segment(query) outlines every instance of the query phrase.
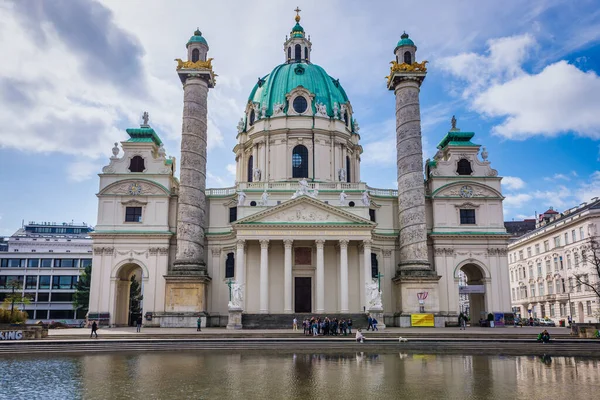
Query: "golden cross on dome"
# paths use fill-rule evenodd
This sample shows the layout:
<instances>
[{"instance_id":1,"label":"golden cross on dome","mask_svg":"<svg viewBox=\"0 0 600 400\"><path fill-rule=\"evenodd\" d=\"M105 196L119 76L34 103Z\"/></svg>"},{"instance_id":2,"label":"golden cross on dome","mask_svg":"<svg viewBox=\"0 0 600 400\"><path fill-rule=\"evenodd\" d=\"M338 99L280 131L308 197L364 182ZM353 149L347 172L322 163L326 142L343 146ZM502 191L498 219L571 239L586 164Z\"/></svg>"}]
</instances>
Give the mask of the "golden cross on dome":
<instances>
[{"instance_id":1,"label":"golden cross on dome","mask_svg":"<svg viewBox=\"0 0 600 400\"><path fill-rule=\"evenodd\" d=\"M298 14L296 16L295 18L296 22L299 22L300 20L299 12L301 12L301 8L300 10L298 6L294 11Z\"/></svg>"}]
</instances>

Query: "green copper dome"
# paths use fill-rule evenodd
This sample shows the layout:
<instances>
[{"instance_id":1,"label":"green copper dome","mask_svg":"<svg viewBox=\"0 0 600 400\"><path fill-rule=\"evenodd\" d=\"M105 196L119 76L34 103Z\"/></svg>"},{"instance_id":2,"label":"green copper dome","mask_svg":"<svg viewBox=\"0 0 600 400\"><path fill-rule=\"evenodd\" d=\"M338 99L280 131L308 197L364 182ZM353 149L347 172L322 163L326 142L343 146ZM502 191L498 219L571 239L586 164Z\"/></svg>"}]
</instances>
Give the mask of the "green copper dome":
<instances>
[{"instance_id":1,"label":"green copper dome","mask_svg":"<svg viewBox=\"0 0 600 400\"><path fill-rule=\"evenodd\" d=\"M404 32L401 36L401 38L399 42L397 43L397 47L409 45L410 46L415 46L414 42L409 38L409 35Z\"/></svg>"},{"instance_id":2,"label":"green copper dome","mask_svg":"<svg viewBox=\"0 0 600 400\"><path fill-rule=\"evenodd\" d=\"M314 115L316 112L316 103L322 103L326 105L328 115L333 118L333 113L334 103L338 103L338 110L340 105L348 102L348 98L344 90L337 80L328 75L323 68L315 64L301 63L291 63L277 66L271 73L260 79L253 89L249 97L249 101L255 103L259 103L259 109L266 105L266 116L269 117L273 115L273 105L278 103L285 105L284 112L288 110L286 95L300 85L314 95L312 102L312 110Z\"/></svg>"},{"instance_id":3,"label":"green copper dome","mask_svg":"<svg viewBox=\"0 0 600 400\"><path fill-rule=\"evenodd\" d=\"M197 30L194 32L194 36L191 37L186 45L187 48L191 43L202 43L208 46L208 44L204 37L202 35L201 31Z\"/></svg>"}]
</instances>

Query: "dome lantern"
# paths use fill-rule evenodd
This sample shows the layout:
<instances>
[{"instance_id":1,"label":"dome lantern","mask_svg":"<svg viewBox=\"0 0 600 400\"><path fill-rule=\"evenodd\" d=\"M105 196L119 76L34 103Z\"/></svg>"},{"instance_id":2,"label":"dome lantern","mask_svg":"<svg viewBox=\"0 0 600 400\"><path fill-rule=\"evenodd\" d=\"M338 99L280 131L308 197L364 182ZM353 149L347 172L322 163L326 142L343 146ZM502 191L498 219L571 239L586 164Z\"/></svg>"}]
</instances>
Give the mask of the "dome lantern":
<instances>
[{"instance_id":1,"label":"dome lantern","mask_svg":"<svg viewBox=\"0 0 600 400\"><path fill-rule=\"evenodd\" d=\"M410 39L408 34L405 31L401 36L401 38L398 42L396 48L394 49L394 53L396 56L396 62L400 64L404 63L410 65L416 61L416 52L417 48L412 39Z\"/></svg>"},{"instance_id":2,"label":"dome lantern","mask_svg":"<svg viewBox=\"0 0 600 400\"><path fill-rule=\"evenodd\" d=\"M207 57L207 53L209 49L206 39L202 36L202 32L197 28L194 32L194 34L188 41L186 45L188 53L188 61L194 62L201 61L206 61Z\"/></svg>"},{"instance_id":3,"label":"dome lantern","mask_svg":"<svg viewBox=\"0 0 600 400\"><path fill-rule=\"evenodd\" d=\"M286 63L310 62L311 41L306 38L304 29L299 23L301 19L299 12L301 11L298 7L294 10L296 14L295 18L296 24L291 30L289 40L286 36L286 40L284 44L285 60Z\"/></svg>"}]
</instances>

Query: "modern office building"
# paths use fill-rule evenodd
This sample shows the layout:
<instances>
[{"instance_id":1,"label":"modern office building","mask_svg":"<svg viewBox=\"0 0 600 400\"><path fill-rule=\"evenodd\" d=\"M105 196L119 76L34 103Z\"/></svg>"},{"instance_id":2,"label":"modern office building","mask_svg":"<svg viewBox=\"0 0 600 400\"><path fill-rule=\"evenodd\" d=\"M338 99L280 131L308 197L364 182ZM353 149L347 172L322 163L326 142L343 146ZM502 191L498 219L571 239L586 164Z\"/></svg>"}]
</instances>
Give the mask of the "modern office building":
<instances>
[{"instance_id":1,"label":"modern office building","mask_svg":"<svg viewBox=\"0 0 600 400\"><path fill-rule=\"evenodd\" d=\"M521 236L509 244L509 268L512 305L514 311L522 317L547 318L554 320L557 325L559 320L571 317L574 322L596 321L599 306L597 296L590 287L580 283L581 279L593 285L600 285L593 263L589 261L592 243L598 240L597 228L600 222L600 199L594 198L590 201L560 213L551 208L539 216L534 230Z\"/></svg>"},{"instance_id":2,"label":"modern office building","mask_svg":"<svg viewBox=\"0 0 600 400\"><path fill-rule=\"evenodd\" d=\"M84 224L69 223L29 222L8 239L8 248L0 253L0 303L12 290L11 282L18 281L21 292L30 299L30 304L18 304L19 308L27 311L31 320L64 320L85 319L85 313L76 313L72 304L73 295L80 274L86 266L91 265L92 259L92 241L89 234L93 229Z\"/></svg>"}]
</instances>

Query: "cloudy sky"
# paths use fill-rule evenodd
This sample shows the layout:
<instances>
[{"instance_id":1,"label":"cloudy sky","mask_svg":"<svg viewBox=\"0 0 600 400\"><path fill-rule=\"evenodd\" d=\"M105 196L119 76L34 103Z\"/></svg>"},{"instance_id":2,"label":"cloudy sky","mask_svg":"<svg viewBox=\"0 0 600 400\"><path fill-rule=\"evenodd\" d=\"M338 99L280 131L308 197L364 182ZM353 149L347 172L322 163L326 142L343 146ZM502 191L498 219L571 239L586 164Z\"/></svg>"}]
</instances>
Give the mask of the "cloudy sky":
<instances>
[{"instance_id":1,"label":"cloudy sky","mask_svg":"<svg viewBox=\"0 0 600 400\"><path fill-rule=\"evenodd\" d=\"M294 23L294 7L300 5L303 26L313 42L312 61L322 66L344 86L361 127L361 138L364 149L361 177L372 187L395 187L394 97L384 86L395 44L405 29L418 46L417 58L431 62L421 93L425 157L433 156L437 142L446 134L452 114L457 116L459 129L476 132L475 142L486 146L493 166L503 177L505 220L530 217L552 206L560 211L600 195L600 10L596 0L562 1L423 1L415 8L415 1L299 1L111 0L0 0L0 235L11 235L23 221L82 221L95 225L99 170L106 165L114 142L127 139L125 128L139 126L142 111L149 111L151 124L165 142L168 154L178 157L182 107L182 91L173 59L186 57L185 44L197 26L208 40L218 83L209 96L209 138L208 187L232 186L236 127L254 83L284 60L282 44Z\"/></svg>"}]
</instances>

